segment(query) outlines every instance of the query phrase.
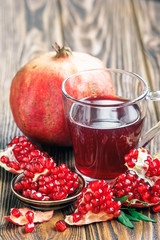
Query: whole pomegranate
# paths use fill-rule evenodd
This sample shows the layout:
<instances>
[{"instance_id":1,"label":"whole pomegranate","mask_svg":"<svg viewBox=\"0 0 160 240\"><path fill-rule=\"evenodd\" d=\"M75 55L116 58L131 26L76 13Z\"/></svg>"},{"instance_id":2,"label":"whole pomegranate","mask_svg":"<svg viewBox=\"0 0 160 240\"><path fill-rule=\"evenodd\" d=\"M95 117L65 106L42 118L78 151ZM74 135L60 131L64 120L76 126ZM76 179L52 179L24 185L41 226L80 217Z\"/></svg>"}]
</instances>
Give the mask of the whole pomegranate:
<instances>
[{"instance_id":1,"label":"whole pomegranate","mask_svg":"<svg viewBox=\"0 0 160 240\"><path fill-rule=\"evenodd\" d=\"M60 48L57 43L55 46L55 52L48 52L35 58L30 61L18 71L13 80L11 85L10 96L10 104L14 119L17 125L23 133L31 139L41 143L59 145L64 146L71 145L71 140L66 120L64 114L62 100L61 85L64 79L76 72L89 69L99 68L103 68L106 66L97 58L84 53L73 52L69 49L64 47ZM108 84L107 88L108 94L113 94L113 87L110 79L108 78ZM102 89L103 85L100 78L96 79L97 85ZM76 92L76 85L70 90ZM82 89L86 96L87 89Z\"/></svg>"}]
</instances>

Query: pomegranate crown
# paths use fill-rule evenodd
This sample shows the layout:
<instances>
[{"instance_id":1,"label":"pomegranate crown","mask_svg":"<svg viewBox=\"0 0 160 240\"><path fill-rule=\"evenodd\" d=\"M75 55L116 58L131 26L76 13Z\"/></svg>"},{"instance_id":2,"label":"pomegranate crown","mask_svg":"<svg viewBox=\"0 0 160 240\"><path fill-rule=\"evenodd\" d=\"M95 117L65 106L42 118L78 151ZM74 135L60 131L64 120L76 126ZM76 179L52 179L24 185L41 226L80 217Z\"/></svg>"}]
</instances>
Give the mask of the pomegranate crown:
<instances>
[{"instance_id":1,"label":"pomegranate crown","mask_svg":"<svg viewBox=\"0 0 160 240\"><path fill-rule=\"evenodd\" d=\"M52 46L54 50L55 50L57 54L56 53L56 57L60 58L61 57L68 57L72 55L72 52L70 48L68 47L64 47L66 46L60 47L57 43L56 41L54 46L53 44Z\"/></svg>"}]
</instances>

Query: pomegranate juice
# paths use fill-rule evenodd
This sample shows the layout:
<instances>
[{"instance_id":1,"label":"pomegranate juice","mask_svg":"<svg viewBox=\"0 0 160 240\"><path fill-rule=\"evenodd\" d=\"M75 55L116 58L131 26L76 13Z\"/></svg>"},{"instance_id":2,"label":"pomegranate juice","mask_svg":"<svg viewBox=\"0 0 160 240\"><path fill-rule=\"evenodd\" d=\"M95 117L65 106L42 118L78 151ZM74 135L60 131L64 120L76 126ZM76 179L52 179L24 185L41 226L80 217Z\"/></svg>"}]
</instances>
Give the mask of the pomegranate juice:
<instances>
[{"instance_id":1,"label":"pomegranate juice","mask_svg":"<svg viewBox=\"0 0 160 240\"><path fill-rule=\"evenodd\" d=\"M114 104L126 103L126 100L118 99L93 99L89 98L83 100L89 103L102 104L108 104L111 106L106 108L98 106L98 107L82 105L73 104L71 108L70 113L69 122L73 145L75 158L75 166L78 171L85 176L92 179L113 179L125 170L124 161L124 155L128 153L130 149L134 148L137 144L140 137L141 132L144 120L141 116L139 109L139 107L135 104L117 108L112 107L113 103Z\"/></svg>"}]
</instances>

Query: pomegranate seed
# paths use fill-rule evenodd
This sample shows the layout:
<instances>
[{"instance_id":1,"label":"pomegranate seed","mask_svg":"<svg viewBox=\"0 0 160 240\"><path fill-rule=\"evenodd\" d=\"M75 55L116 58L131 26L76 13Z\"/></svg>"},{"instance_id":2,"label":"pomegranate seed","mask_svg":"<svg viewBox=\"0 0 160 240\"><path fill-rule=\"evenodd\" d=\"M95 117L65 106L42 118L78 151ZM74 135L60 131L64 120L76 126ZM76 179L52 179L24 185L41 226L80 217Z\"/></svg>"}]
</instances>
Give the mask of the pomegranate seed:
<instances>
[{"instance_id":1,"label":"pomegranate seed","mask_svg":"<svg viewBox=\"0 0 160 240\"><path fill-rule=\"evenodd\" d=\"M24 156L22 159L23 162L27 163L31 161L31 157L27 156Z\"/></svg>"},{"instance_id":2,"label":"pomegranate seed","mask_svg":"<svg viewBox=\"0 0 160 240\"><path fill-rule=\"evenodd\" d=\"M34 215L33 211L27 211L25 215L27 219L30 223L32 223L34 219Z\"/></svg>"},{"instance_id":3,"label":"pomegranate seed","mask_svg":"<svg viewBox=\"0 0 160 240\"><path fill-rule=\"evenodd\" d=\"M11 214L15 217L17 218L21 216L21 214L19 210L19 209L14 208L11 210Z\"/></svg>"},{"instance_id":4,"label":"pomegranate seed","mask_svg":"<svg viewBox=\"0 0 160 240\"><path fill-rule=\"evenodd\" d=\"M53 167L55 168L51 169L51 173L54 175L55 175L59 172L59 168L57 167Z\"/></svg>"},{"instance_id":5,"label":"pomegranate seed","mask_svg":"<svg viewBox=\"0 0 160 240\"><path fill-rule=\"evenodd\" d=\"M31 190L27 189L22 191L22 195L27 198L30 198L30 191Z\"/></svg>"},{"instance_id":6,"label":"pomegranate seed","mask_svg":"<svg viewBox=\"0 0 160 240\"><path fill-rule=\"evenodd\" d=\"M83 203L81 204L80 204L78 208L78 212L81 214L85 214L87 211L85 207L85 204Z\"/></svg>"},{"instance_id":7,"label":"pomegranate seed","mask_svg":"<svg viewBox=\"0 0 160 240\"><path fill-rule=\"evenodd\" d=\"M17 181L14 185L14 189L17 190L23 190L23 186L22 183L18 182Z\"/></svg>"},{"instance_id":8,"label":"pomegranate seed","mask_svg":"<svg viewBox=\"0 0 160 240\"><path fill-rule=\"evenodd\" d=\"M17 154L22 150L22 146L17 145L13 148L13 152L16 154Z\"/></svg>"},{"instance_id":9,"label":"pomegranate seed","mask_svg":"<svg viewBox=\"0 0 160 240\"><path fill-rule=\"evenodd\" d=\"M30 152L31 156L36 157L41 155L41 154L40 150L33 150Z\"/></svg>"},{"instance_id":10,"label":"pomegranate seed","mask_svg":"<svg viewBox=\"0 0 160 240\"><path fill-rule=\"evenodd\" d=\"M94 206L100 205L99 204L99 199L97 198L93 199L92 198L91 202L93 205Z\"/></svg>"},{"instance_id":11,"label":"pomegranate seed","mask_svg":"<svg viewBox=\"0 0 160 240\"><path fill-rule=\"evenodd\" d=\"M26 177L33 178L34 177L34 173L27 170L24 170L24 174Z\"/></svg>"},{"instance_id":12,"label":"pomegranate seed","mask_svg":"<svg viewBox=\"0 0 160 240\"><path fill-rule=\"evenodd\" d=\"M114 217L117 218L121 215L121 211L120 210L116 210L118 211L114 212Z\"/></svg>"},{"instance_id":13,"label":"pomegranate seed","mask_svg":"<svg viewBox=\"0 0 160 240\"><path fill-rule=\"evenodd\" d=\"M104 203L100 205L100 211L105 211L107 207L107 205L104 201Z\"/></svg>"},{"instance_id":14,"label":"pomegranate seed","mask_svg":"<svg viewBox=\"0 0 160 240\"><path fill-rule=\"evenodd\" d=\"M24 162L20 162L19 165L20 169L25 169L26 166L28 164Z\"/></svg>"},{"instance_id":15,"label":"pomegranate seed","mask_svg":"<svg viewBox=\"0 0 160 240\"><path fill-rule=\"evenodd\" d=\"M55 163L53 159L52 158L48 158L46 162L46 168L49 169L53 168Z\"/></svg>"},{"instance_id":16,"label":"pomegranate seed","mask_svg":"<svg viewBox=\"0 0 160 240\"><path fill-rule=\"evenodd\" d=\"M45 186L43 186L38 189L39 191L39 192L43 193L47 193L46 194L50 192L48 188L44 185Z\"/></svg>"},{"instance_id":17,"label":"pomegranate seed","mask_svg":"<svg viewBox=\"0 0 160 240\"><path fill-rule=\"evenodd\" d=\"M49 196L45 195L42 197L42 201L47 201L51 200Z\"/></svg>"},{"instance_id":18,"label":"pomegranate seed","mask_svg":"<svg viewBox=\"0 0 160 240\"><path fill-rule=\"evenodd\" d=\"M156 212L160 212L160 204L158 205L153 207L153 211Z\"/></svg>"},{"instance_id":19,"label":"pomegranate seed","mask_svg":"<svg viewBox=\"0 0 160 240\"><path fill-rule=\"evenodd\" d=\"M34 192L32 193L34 194L30 193L31 198L35 199L36 200L42 200L43 196L41 192ZM32 191L34 191L33 189Z\"/></svg>"},{"instance_id":20,"label":"pomegranate seed","mask_svg":"<svg viewBox=\"0 0 160 240\"><path fill-rule=\"evenodd\" d=\"M72 214L73 220L74 224L75 223L81 220L82 216L82 215L78 213L74 213Z\"/></svg>"},{"instance_id":21,"label":"pomegranate seed","mask_svg":"<svg viewBox=\"0 0 160 240\"><path fill-rule=\"evenodd\" d=\"M24 155L28 153L28 149L26 148L25 148L21 150L20 153L22 155Z\"/></svg>"},{"instance_id":22,"label":"pomegranate seed","mask_svg":"<svg viewBox=\"0 0 160 240\"><path fill-rule=\"evenodd\" d=\"M93 208L92 211L93 213L98 214L100 212L100 208L101 207L97 206Z\"/></svg>"},{"instance_id":23,"label":"pomegranate seed","mask_svg":"<svg viewBox=\"0 0 160 240\"><path fill-rule=\"evenodd\" d=\"M57 192L56 197L57 201L58 200L66 198L67 194L65 192L61 191L62 192Z\"/></svg>"},{"instance_id":24,"label":"pomegranate seed","mask_svg":"<svg viewBox=\"0 0 160 240\"><path fill-rule=\"evenodd\" d=\"M65 185L61 187L61 190L65 192L66 193L68 193L69 189L68 186Z\"/></svg>"},{"instance_id":25,"label":"pomegranate seed","mask_svg":"<svg viewBox=\"0 0 160 240\"><path fill-rule=\"evenodd\" d=\"M79 181L75 181L73 184L73 188L75 189L78 188L79 184Z\"/></svg>"},{"instance_id":26,"label":"pomegranate seed","mask_svg":"<svg viewBox=\"0 0 160 240\"><path fill-rule=\"evenodd\" d=\"M90 202L93 196L94 195L90 192L86 192L84 195L84 198L86 202Z\"/></svg>"},{"instance_id":27,"label":"pomegranate seed","mask_svg":"<svg viewBox=\"0 0 160 240\"><path fill-rule=\"evenodd\" d=\"M28 141L25 141L25 140L21 142L22 147L24 148L28 146Z\"/></svg>"},{"instance_id":28,"label":"pomegranate seed","mask_svg":"<svg viewBox=\"0 0 160 240\"><path fill-rule=\"evenodd\" d=\"M1 162L3 163L7 163L5 164L9 163L9 158L5 156L2 156L1 158Z\"/></svg>"},{"instance_id":29,"label":"pomegranate seed","mask_svg":"<svg viewBox=\"0 0 160 240\"><path fill-rule=\"evenodd\" d=\"M35 190L37 190L38 186L38 183L36 182L31 182L30 185L30 189Z\"/></svg>"},{"instance_id":30,"label":"pomegranate seed","mask_svg":"<svg viewBox=\"0 0 160 240\"><path fill-rule=\"evenodd\" d=\"M8 165L7 166L13 169L17 170L21 169L19 167L19 164L15 162L10 162L6 164Z\"/></svg>"},{"instance_id":31,"label":"pomegranate seed","mask_svg":"<svg viewBox=\"0 0 160 240\"><path fill-rule=\"evenodd\" d=\"M61 220L57 222L55 226L56 228L56 230L62 231L62 232L66 230L67 228L67 227L64 221Z\"/></svg>"},{"instance_id":32,"label":"pomegranate seed","mask_svg":"<svg viewBox=\"0 0 160 240\"><path fill-rule=\"evenodd\" d=\"M32 221L32 223L29 223L25 225L25 231L29 233L33 231L35 227L35 225Z\"/></svg>"},{"instance_id":33,"label":"pomegranate seed","mask_svg":"<svg viewBox=\"0 0 160 240\"><path fill-rule=\"evenodd\" d=\"M27 141L27 138L25 136L21 136L18 138L19 142Z\"/></svg>"},{"instance_id":34,"label":"pomegranate seed","mask_svg":"<svg viewBox=\"0 0 160 240\"><path fill-rule=\"evenodd\" d=\"M93 207L92 203L90 202L91 203L86 203L85 208L87 212L91 210ZM77 204L77 206L76 209L78 206Z\"/></svg>"},{"instance_id":35,"label":"pomegranate seed","mask_svg":"<svg viewBox=\"0 0 160 240\"><path fill-rule=\"evenodd\" d=\"M60 179L64 179L65 177L65 172L60 172L57 177Z\"/></svg>"},{"instance_id":36,"label":"pomegranate seed","mask_svg":"<svg viewBox=\"0 0 160 240\"><path fill-rule=\"evenodd\" d=\"M69 187L68 194L72 194L75 190L74 187L71 187L70 189Z\"/></svg>"},{"instance_id":37,"label":"pomegranate seed","mask_svg":"<svg viewBox=\"0 0 160 240\"><path fill-rule=\"evenodd\" d=\"M39 163L35 163L34 166L35 172L40 173L42 173L44 169L44 167Z\"/></svg>"},{"instance_id":38,"label":"pomegranate seed","mask_svg":"<svg viewBox=\"0 0 160 240\"><path fill-rule=\"evenodd\" d=\"M10 144L13 145L13 144L17 144L19 141L19 137L14 137L11 142Z\"/></svg>"},{"instance_id":39,"label":"pomegranate seed","mask_svg":"<svg viewBox=\"0 0 160 240\"><path fill-rule=\"evenodd\" d=\"M160 201L160 197L151 197L150 202L153 203L158 203Z\"/></svg>"}]
</instances>

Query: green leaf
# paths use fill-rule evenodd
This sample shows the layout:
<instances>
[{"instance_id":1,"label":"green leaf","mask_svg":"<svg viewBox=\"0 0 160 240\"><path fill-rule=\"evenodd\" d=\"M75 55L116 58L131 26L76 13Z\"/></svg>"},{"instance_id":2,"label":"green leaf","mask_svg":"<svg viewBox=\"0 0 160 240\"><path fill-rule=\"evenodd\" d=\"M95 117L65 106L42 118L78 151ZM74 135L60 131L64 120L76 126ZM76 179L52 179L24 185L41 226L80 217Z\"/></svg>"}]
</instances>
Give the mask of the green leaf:
<instances>
[{"instance_id":1,"label":"green leaf","mask_svg":"<svg viewBox=\"0 0 160 240\"><path fill-rule=\"evenodd\" d=\"M130 209L128 210L131 215L136 218L141 220L151 222L155 222L153 223L158 222L150 218L145 215L138 212L132 209Z\"/></svg>"},{"instance_id":2,"label":"green leaf","mask_svg":"<svg viewBox=\"0 0 160 240\"><path fill-rule=\"evenodd\" d=\"M140 220L128 214L125 214L128 219L130 220L139 222Z\"/></svg>"},{"instance_id":3,"label":"green leaf","mask_svg":"<svg viewBox=\"0 0 160 240\"><path fill-rule=\"evenodd\" d=\"M137 199L133 199L129 201L128 206L129 207L132 202L139 202L147 206L148 206L148 203L141 201Z\"/></svg>"},{"instance_id":4,"label":"green leaf","mask_svg":"<svg viewBox=\"0 0 160 240\"><path fill-rule=\"evenodd\" d=\"M118 198L114 198L115 201L121 201L119 202L124 203L127 199L128 201L128 199L130 195L125 195L125 196Z\"/></svg>"},{"instance_id":5,"label":"green leaf","mask_svg":"<svg viewBox=\"0 0 160 240\"><path fill-rule=\"evenodd\" d=\"M118 218L119 221L124 225L128 227L133 229L135 227L133 225L127 217L125 213L121 210L121 214Z\"/></svg>"}]
</instances>

